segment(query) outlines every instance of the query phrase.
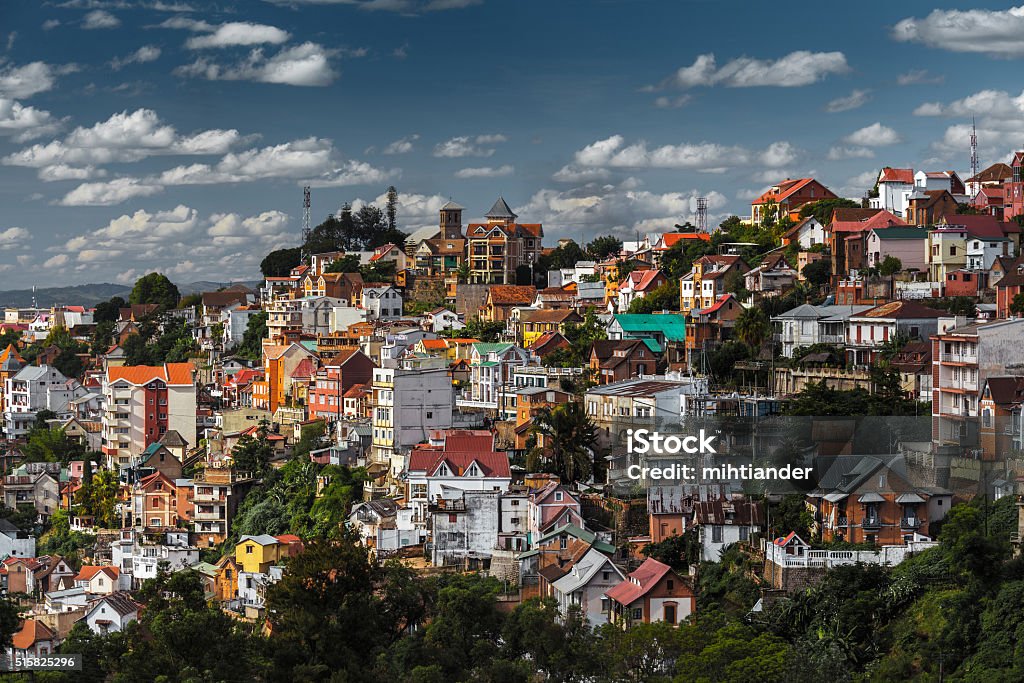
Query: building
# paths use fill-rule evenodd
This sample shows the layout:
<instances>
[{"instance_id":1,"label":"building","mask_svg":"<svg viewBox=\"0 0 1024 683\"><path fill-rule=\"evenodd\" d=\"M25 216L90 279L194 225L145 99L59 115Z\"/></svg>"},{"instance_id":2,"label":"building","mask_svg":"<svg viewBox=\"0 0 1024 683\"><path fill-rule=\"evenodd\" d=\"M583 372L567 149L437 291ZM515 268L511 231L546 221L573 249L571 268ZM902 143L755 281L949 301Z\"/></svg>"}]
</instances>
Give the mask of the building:
<instances>
[{"instance_id":1,"label":"building","mask_svg":"<svg viewBox=\"0 0 1024 683\"><path fill-rule=\"evenodd\" d=\"M903 217L907 210L909 203L909 196L913 193L915 186L914 170L910 168L898 168L884 167L880 172L876 183L877 195L869 200L871 208L888 211L897 216Z\"/></svg>"},{"instance_id":2,"label":"building","mask_svg":"<svg viewBox=\"0 0 1024 683\"><path fill-rule=\"evenodd\" d=\"M949 191L944 189L925 191L918 188L910 195L906 215L906 222L911 225L926 226L933 225L940 222L943 218L957 214L957 201Z\"/></svg>"},{"instance_id":3,"label":"building","mask_svg":"<svg viewBox=\"0 0 1024 683\"><path fill-rule=\"evenodd\" d=\"M554 332L564 332L567 324L581 324L584 319L575 311L570 309L550 310L522 309L513 309L510 325L514 325L516 332L516 338L523 347L530 347L543 335Z\"/></svg>"},{"instance_id":4,"label":"building","mask_svg":"<svg viewBox=\"0 0 1024 683\"><path fill-rule=\"evenodd\" d=\"M584 402L587 414L594 423L605 443L625 443L627 429L654 428L667 421L678 421L681 415L682 397L686 395L697 395L706 393L706 381L687 378L669 379L663 376L653 376L643 378L631 379L591 388L585 393Z\"/></svg>"},{"instance_id":5,"label":"building","mask_svg":"<svg viewBox=\"0 0 1024 683\"><path fill-rule=\"evenodd\" d=\"M978 451L978 426L981 391L989 377L1009 374L1007 368L1020 363L1020 341L1024 332L1024 319L1011 319L994 322L962 324L957 327L943 331L931 337L933 366L932 411L932 440L938 446L949 446L961 453L968 452L986 456Z\"/></svg>"},{"instance_id":6,"label":"building","mask_svg":"<svg viewBox=\"0 0 1024 683\"><path fill-rule=\"evenodd\" d=\"M379 320L391 320L401 318L403 314L403 299L401 291L392 285L367 285L362 286L360 306L366 311L366 317L368 321Z\"/></svg>"},{"instance_id":7,"label":"building","mask_svg":"<svg viewBox=\"0 0 1024 683\"><path fill-rule=\"evenodd\" d=\"M799 209L805 204L823 199L834 199L838 196L818 181L812 178L787 179L774 185L751 203L751 222L755 225L760 225L766 221L776 221L786 218L798 217Z\"/></svg>"},{"instance_id":8,"label":"building","mask_svg":"<svg viewBox=\"0 0 1024 683\"><path fill-rule=\"evenodd\" d=\"M661 314L618 314L613 316L607 327L607 335L609 340L639 339L648 340L648 345L654 353L661 355L671 367L681 363L685 360L686 319L685 315L674 313L663 313Z\"/></svg>"},{"instance_id":9,"label":"building","mask_svg":"<svg viewBox=\"0 0 1024 683\"><path fill-rule=\"evenodd\" d=\"M711 307L700 309L692 309L686 325L686 361L689 368L699 370L704 368L702 354L708 353L733 337L734 324L744 308L733 294L725 294Z\"/></svg>"},{"instance_id":10,"label":"building","mask_svg":"<svg viewBox=\"0 0 1024 683\"><path fill-rule=\"evenodd\" d=\"M424 369L378 368L372 371L372 454L375 462L387 465L392 476L398 476L405 468L405 454L411 446L424 442L432 431L450 428L453 423L454 391L449 370L445 367Z\"/></svg>"},{"instance_id":11,"label":"building","mask_svg":"<svg viewBox=\"0 0 1024 683\"><path fill-rule=\"evenodd\" d=\"M847 327L850 317L871 309L871 305L861 305L853 306L847 305L815 306L808 304L803 304L770 319L777 330L774 337L782 346L781 354L788 358L793 358L796 349L817 344L826 344L845 345L847 337Z\"/></svg>"},{"instance_id":12,"label":"building","mask_svg":"<svg viewBox=\"0 0 1024 683\"><path fill-rule=\"evenodd\" d=\"M466 408L477 408L496 411L504 408L503 394L512 376L514 368L525 366L529 363L529 352L511 343L490 343L478 342L473 345L473 351L470 363L470 390L458 400L458 406Z\"/></svg>"},{"instance_id":13,"label":"building","mask_svg":"<svg viewBox=\"0 0 1024 683\"><path fill-rule=\"evenodd\" d=\"M651 269L647 270L635 270L629 273L624 280L619 283L618 294L617 311L624 313L628 312L633 301L644 297L665 283L668 279L660 270Z\"/></svg>"},{"instance_id":14,"label":"building","mask_svg":"<svg viewBox=\"0 0 1024 683\"><path fill-rule=\"evenodd\" d=\"M543 228L541 224L525 224L516 222L517 216L509 207L503 198L499 197L485 216L487 223L468 224L466 235L467 257L470 269L469 283L511 285L517 281L517 269L524 265L531 269L541 253L542 248Z\"/></svg>"},{"instance_id":15,"label":"building","mask_svg":"<svg viewBox=\"0 0 1024 683\"><path fill-rule=\"evenodd\" d=\"M984 382L979 403L980 407L980 445L985 455L986 461L1000 459L1012 451L1020 451L1024 442L1024 423L1021 418L1022 406L1024 402L1024 376L1008 375L1010 376L991 376Z\"/></svg>"},{"instance_id":16,"label":"building","mask_svg":"<svg viewBox=\"0 0 1024 683\"><path fill-rule=\"evenodd\" d=\"M1004 184L1005 190L1005 205L1004 216L1008 220L1024 214L1024 151L1019 151L1014 153L1011 163L1011 178Z\"/></svg>"},{"instance_id":17,"label":"building","mask_svg":"<svg viewBox=\"0 0 1024 683\"><path fill-rule=\"evenodd\" d=\"M13 344L9 344L0 354L0 416L3 416L7 411L7 393L6 389L7 381L15 376L26 364Z\"/></svg>"},{"instance_id":18,"label":"building","mask_svg":"<svg viewBox=\"0 0 1024 683\"><path fill-rule=\"evenodd\" d=\"M693 523L699 530L702 561L719 562L724 549L731 544L749 542L752 536L760 532L764 526L763 511L760 503L753 501L720 500L699 501L694 504Z\"/></svg>"},{"instance_id":19,"label":"building","mask_svg":"<svg viewBox=\"0 0 1024 683\"><path fill-rule=\"evenodd\" d=\"M806 250L818 245L824 245L826 237L826 229L813 215L809 215L798 222L786 231L782 236L782 245L787 246L794 242L798 242L802 250Z\"/></svg>"},{"instance_id":20,"label":"building","mask_svg":"<svg viewBox=\"0 0 1024 683\"><path fill-rule=\"evenodd\" d=\"M914 341L928 339L938 331L938 319L948 315L945 311L930 308L911 300L900 300L883 304L850 316L845 343L849 363L855 365L866 365L875 363L882 351L898 338Z\"/></svg>"},{"instance_id":21,"label":"building","mask_svg":"<svg viewBox=\"0 0 1024 683\"><path fill-rule=\"evenodd\" d=\"M72 416L70 404L72 400L84 396L87 392L76 379L69 379L53 366L45 365L26 365L6 380L4 388L4 430L6 437L12 439L24 437L31 429L35 422L36 413L42 410L49 410L57 414L59 418L68 419Z\"/></svg>"},{"instance_id":22,"label":"building","mask_svg":"<svg viewBox=\"0 0 1024 683\"><path fill-rule=\"evenodd\" d=\"M374 367L373 362L362 351L355 349L348 349L337 354L329 360L325 361L322 367L314 375L308 395L309 417L336 420L343 416L343 400L345 395L353 386L366 384L371 381Z\"/></svg>"},{"instance_id":23,"label":"building","mask_svg":"<svg viewBox=\"0 0 1024 683\"><path fill-rule=\"evenodd\" d=\"M706 255L695 260L689 273L680 278L680 310L685 313L695 308L706 308L712 306L726 291L727 281L730 276L739 277L748 272L750 268L743 259L735 255Z\"/></svg>"},{"instance_id":24,"label":"building","mask_svg":"<svg viewBox=\"0 0 1024 683\"><path fill-rule=\"evenodd\" d=\"M866 246L867 264L868 268L878 268L886 257L891 256L899 259L903 271L927 271L927 252L926 247L928 236L927 229L915 226L891 226L882 228L874 228L868 233Z\"/></svg>"},{"instance_id":25,"label":"building","mask_svg":"<svg viewBox=\"0 0 1024 683\"><path fill-rule=\"evenodd\" d=\"M657 374L661 353L654 350L658 348L653 340L643 339L623 339L621 340L597 340L592 344L589 365L599 384L607 384L628 379Z\"/></svg>"},{"instance_id":26,"label":"building","mask_svg":"<svg viewBox=\"0 0 1024 683\"><path fill-rule=\"evenodd\" d=\"M696 612L696 597L688 581L679 576L671 567L652 558L648 558L624 580L606 592L608 621L623 627L636 623L665 622L672 625L678 625Z\"/></svg>"},{"instance_id":27,"label":"building","mask_svg":"<svg viewBox=\"0 0 1024 683\"><path fill-rule=\"evenodd\" d=\"M532 286L510 285L495 285L488 288L484 304L480 312L481 319L490 322L506 322L515 308L524 308L532 306L537 294L536 288Z\"/></svg>"},{"instance_id":28,"label":"building","mask_svg":"<svg viewBox=\"0 0 1024 683\"><path fill-rule=\"evenodd\" d=\"M574 563L568 573L551 583L552 594L557 602L559 611L563 618L567 617L571 611L577 611L586 621L588 625L595 628L607 623L609 610L605 593L627 579L607 555L594 548L590 548L584 556Z\"/></svg>"},{"instance_id":29,"label":"building","mask_svg":"<svg viewBox=\"0 0 1024 683\"><path fill-rule=\"evenodd\" d=\"M109 633L122 631L130 622L137 621L141 605L133 600L128 592L117 591L92 601L88 606L83 620L92 632L98 635L105 635Z\"/></svg>"}]
</instances>

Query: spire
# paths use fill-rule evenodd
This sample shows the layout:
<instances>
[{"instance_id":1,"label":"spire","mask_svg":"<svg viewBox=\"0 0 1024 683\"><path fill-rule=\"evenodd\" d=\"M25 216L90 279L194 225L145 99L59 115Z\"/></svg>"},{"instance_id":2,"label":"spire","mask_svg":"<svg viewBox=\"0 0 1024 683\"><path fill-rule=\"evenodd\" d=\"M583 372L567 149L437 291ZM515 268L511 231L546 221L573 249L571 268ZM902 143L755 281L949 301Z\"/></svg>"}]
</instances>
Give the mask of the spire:
<instances>
[{"instance_id":1,"label":"spire","mask_svg":"<svg viewBox=\"0 0 1024 683\"><path fill-rule=\"evenodd\" d=\"M485 216L487 219L498 219L503 220L508 219L515 220L518 216L510 208L503 198L500 196Z\"/></svg>"}]
</instances>

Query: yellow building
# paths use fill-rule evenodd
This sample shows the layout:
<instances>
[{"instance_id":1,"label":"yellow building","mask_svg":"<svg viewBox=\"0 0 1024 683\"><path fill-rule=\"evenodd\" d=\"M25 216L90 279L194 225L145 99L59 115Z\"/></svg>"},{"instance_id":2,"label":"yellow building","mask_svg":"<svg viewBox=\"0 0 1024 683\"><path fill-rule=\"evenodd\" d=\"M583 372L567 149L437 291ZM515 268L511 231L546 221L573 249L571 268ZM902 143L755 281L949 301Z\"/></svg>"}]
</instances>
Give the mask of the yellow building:
<instances>
[{"instance_id":1,"label":"yellow building","mask_svg":"<svg viewBox=\"0 0 1024 683\"><path fill-rule=\"evenodd\" d=\"M527 310L520 311L518 329L523 347L530 347L538 339L546 333L555 331L564 332L567 323L583 323L583 318L573 310L564 309L560 310Z\"/></svg>"},{"instance_id":2,"label":"yellow building","mask_svg":"<svg viewBox=\"0 0 1024 683\"><path fill-rule=\"evenodd\" d=\"M18 373L26 364L13 345L9 344L0 354L0 415L6 410L5 399L6 393L1 389L6 385L6 381Z\"/></svg>"},{"instance_id":3,"label":"yellow building","mask_svg":"<svg viewBox=\"0 0 1024 683\"><path fill-rule=\"evenodd\" d=\"M243 536L236 546L235 555L235 561L238 571L250 573L267 573L270 567L279 564L283 558L287 556L288 548L287 544L282 543L276 538L267 534L256 536ZM235 572L237 585L237 572Z\"/></svg>"},{"instance_id":4,"label":"yellow building","mask_svg":"<svg viewBox=\"0 0 1024 683\"><path fill-rule=\"evenodd\" d=\"M238 597L238 578L239 566L233 558L225 554L215 565L216 569L214 573L214 594L213 599L219 602L232 600Z\"/></svg>"}]
</instances>

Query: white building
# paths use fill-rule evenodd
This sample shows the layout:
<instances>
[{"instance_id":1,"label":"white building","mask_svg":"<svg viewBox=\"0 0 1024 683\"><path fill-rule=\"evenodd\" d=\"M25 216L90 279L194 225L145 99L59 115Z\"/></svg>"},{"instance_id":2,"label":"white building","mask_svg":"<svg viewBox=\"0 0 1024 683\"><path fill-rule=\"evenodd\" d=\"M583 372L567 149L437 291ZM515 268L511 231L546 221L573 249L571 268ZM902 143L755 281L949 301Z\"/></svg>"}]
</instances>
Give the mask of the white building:
<instances>
[{"instance_id":1,"label":"white building","mask_svg":"<svg viewBox=\"0 0 1024 683\"><path fill-rule=\"evenodd\" d=\"M747 542L754 534L759 533L763 525L761 505L756 502L723 500L713 500L699 501L694 504L693 523L698 527L701 544L701 561L720 562L722 552L727 546L740 542Z\"/></svg>"},{"instance_id":2,"label":"white building","mask_svg":"<svg viewBox=\"0 0 1024 683\"><path fill-rule=\"evenodd\" d=\"M92 601L89 605L83 620L91 631L99 635L121 631L130 623L137 620L141 605L133 600L127 592L118 591Z\"/></svg>"},{"instance_id":3,"label":"white building","mask_svg":"<svg viewBox=\"0 0 1024 683\"><path fill-rule=\"evenodd\" d=\"M395 287L389 285L376 287L363 287L361 297L361 307L366 310L367 320L381 320L402 318L403 312L403 300L401 292Z\"/></svg>"},{"instance_id":4,"label":"white building","mask_svg":"<svg viewBox=\"0 0 1024 683\"><path fill-rule=\"evenodd\" d=\"M529 352L510 343L490 343L478 342L473 345L470 364L470 390L457 401L460 407L498 410L502 405L502 394L507 383L509 383L515 368L528 365Z\"/></svg>"},{"instance_id":5,"label":"white building","mask_svg":"<svg viewBox=\"0 0 1024 683\"><path fill-rule=\"evenodd\" d=\"M968 270L987 271L991 268L997 257L1004 256L1015 256L1014 242L1005 237L969 237L967 241L967 262L966 266Z\"/></svg>"},{"instance_id":6,"label":"white building","mask_svg":"<svg viewBox=\"0 0 1024 683\"><path fill-rule=\"evenodd\" d=\"M607 555L594 548L590 548L584 556L574 564L569 572L551 584L553 595L558 603L558 608L563 617L567 616L571 608L577 610L592 628L608 623L608 610L604 595L610 589L626 579Z\"/></svg>"},{"instance_id":7,"label":"white building","mask_svg":"<svg viewBox=\"0 0 1024 683\"><path fill-rule=\"evenodd\" d=\"M129 577L132 588L138 589L145 580L156 578L160 563L167 563L169 570L173 572L186 569L199 561L199 549L189 544L189 532L185 530L174 530L163 532L155 536L148 536L135 529L125 529L120 532L120 538L111 544L111 563L120 570L122 576Z\"/></svg>"},{"instance_id":8,"label":"white building","mask_svg":"<svg viewBox=\"0 0 1024 683\"><path fill-rule=\"evenodd\" d=\"M847 328L850 317L870 309L871 305L847 305L815 306L808 304L803 304L772 318L772 322L776 328L776 340L782 343L782 356L792 357L797 348L822 343L841 345L846 344Z\"/></svg>"},{"instance_id":9,"label":"white building","mask_svg":"<svg viewBox=\"0 0 1024 683\"><path fill-rule=\"evenodd\" d=\"M437 333L446 330L457 330L465 328L465 324L462 322L457 314L445 308L439 308L427 313L424 317L423 325L424 329Z\"/></svg>"},{"instance_id":10,"label":"white building","mask_svg":"<svg viewBox=\"0 0 1024 683\"><path fill-rule=\"evenodd\" d=\"M36 413L42 410L50 410L57 414L59 419L70 419L73 415L69 407L71 401L88 393L77 380L67 378L56 368L46 365L37 366L28 365L6 381L4 389L5 393L4 431L7 438L18 438L27 434L34 424Z\"/></svg>"},{"instance_id":11,"label":"white building","mask_svg":"<svg viewBox=\"0 0 1024 683\"><path fill-rule=\"evenodd\" d=\"M878 196L870 199L870 208L885 210L899 217L903 217L909 205L909 196L913 193L915 185L915 175L912 168L897 168L885 167L880 172L877 182Z\"/></svg>"},{"instance_id":12,"label":"white building","mask_svg":"<svg viewBox=\"0 0 1024 683\"><path fill-rule=\"evenodd\" d=\"M402 368L375 368L373 372L372 452L374 461L388 464L393 475L397 476L404 468L404 454L411 446L425 441L432 430L447 429L453 425L454 390L449 369L443 368L414 370Z\"/></svg>"}]
</instances>

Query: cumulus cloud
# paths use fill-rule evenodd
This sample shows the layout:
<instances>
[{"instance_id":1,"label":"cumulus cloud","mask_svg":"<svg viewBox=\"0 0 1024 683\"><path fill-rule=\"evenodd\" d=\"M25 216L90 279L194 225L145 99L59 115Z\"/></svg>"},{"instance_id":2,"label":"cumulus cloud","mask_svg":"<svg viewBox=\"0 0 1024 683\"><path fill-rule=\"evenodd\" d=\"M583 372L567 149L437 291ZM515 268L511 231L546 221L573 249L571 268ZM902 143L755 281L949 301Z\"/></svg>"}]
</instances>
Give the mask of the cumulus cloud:
<instances>
[{"instance_id":1,"label":"cumulus cloud","mask_svg":"<svg viewBox=\"0 0 1024 683\"><path fill-rule=\"evenodd\" d=\"M0 230L0 247L8 248L16 246L24 241L30 239L30 232L24 228L18 227L12 227L4 230Z\"/></svg>"},{"instance_id":2,"label":"cumulus cloud","mask_svg":"<svg viewBox=\"0 0 1024 683\"><path fill-rule=\"evenodd\" d=\"M240 138L237 130L212 129L189 135L180 135L174 127L161 121L154 110L140 109L133 112L123 111L89 127L77 127L62 140L54 140L49 143L32 145L4 157L1 161L6 165L40 168L60 164L79 167L119 162L135 162L156 155L193 155L222 154L232 147Z\"/></svg>"},{"instance_id":3,"label":"cumulus cloud","mask_svg":"<svg viewBox=\"0 0 1024 683\"><path fill-rule=\"evenodd\" d=\"M454 176L461 179L478 178L489 178L509 176L514 173L514 166L510 165L503 165L499 167L471 167L461 169L455 172Z\"/></svg>"},{"instance_id":4,"label":"cumulus cloud","mask_svg":"<svg viewBox=\"0 0 1024 683\"><path fill-rule=\"evenodd\" d=\"M90 165L83 167L74 167L63 164L56 164L51 166L46 166L39 169L38 174L39 179L45 182L49 182L69 180L83 180L95 177L101 177L106 175L106 171Z\"/></svg>"},{"instance_id":5,"label":"cumulus cloud","mask_svg":"<svg viewBox=\"0 0 1024 683\"><path fill-rule=\"evenodd\" d=\"M655 99L654 103L657 108L668 109L672 109L684 107L692 100L692 96L687 94L674 97L660 96Z\"/></svg>"},{"instance_id":6,"label":"cumulus cloud","mask_svg":"<svg viewBox=\"0 0 1024 683\"><path fill-rule=\"evenodd\" d=\"M486 134L474 136L457 136L436 145L433 151L434 157L458 158L470 156L487 157L492 156L496 150L492 145L504 142L508 139L502 134Z\"/></svg>"},{"instance_id":7,"label":"cumulus cloud","mask_svg":"<svg viewBox=\"0 0 1024 683\"><path fill-rule=\"evenodd\" d=\"M244 217L236 213L215 213L210 218L210 225L206 231L208 235L216 245L242 246L255 240L263 241L267 238L277 239L288 225L290 218L286 213L276 210L270 210L251 217Z\"/></svg>"},{"instance_id":8,"label":"cumulus cloud","mask_svg":"<svg viewBox=\"0 0 1024 683\"><path fill-rule=\"evenodd\" d=\"M63 206L107 206L121 203L130 199L152 196L163 191L162 186L149 184L139 179L133 178L119 178L108 181L84 183L67 193L58 203Z\"/></svg>"},{"instance_id":9,"label":"cumulus cloud","mask_svg":"<svg viewBox=\"0 0 1024 683\"><path fill-rule=\"evenodd\" d=\"M828 160L841 160L857 158L874 158L875 154L874 151L866 147L852 147L832 146L827 155Z\"/></svg>"},{"instance_id":10,"label":"cumulus cloud","mask_svg":"<svg viewBox=\"0 0 1024 683\"><path fill-rule=\"evenodd\" d=\"M786 141L774 142L762 151L752 150L739 146L730 146L706 142L673 144L651 147L643 140L627 145L624 136L614 135L586 146L574 153L574 165L561 169L562 179L569 179L575 170L590 168L651 168L692 169L705 172L718 172L742 164L758 163L771 167L781 167L794 161L798 155L798 150Z\"/></svg>"},{"instance_id":11,"label":"cumulus cloud","mask_svg":"<svg viewBox=\"0 0 1024 683\"><path fill-rule=\"evenodd\" d=\"M6 97L16 99L24 99L41 92L50 91L56 82L57 69L45 63L37 61L22 66L8 65L0 66L0 97Z\"/></svg>"},{"instance_id":12,"label":"cumulus cloud","mask_svg":"<svg viewBox=\"0 0 1024 683\"><path fill-rule=\"evenodd\" d=\"M893 27L891 34L896 41L920 43L932 47L958 52L983 53L998 57L1016 57L1024 55L1024 42L1020 39L1024 31L1024 6L999 10L976 9L966 10L934 10L924 18L907 18L900 21Z\"/></svg>"},{"instance_id":13,"label":"cumulus cloud","mask_svg":"<svg viewBox=\"0 0 1024 683\"><path fill-rule=\"evenodd\" d=\"M382 151L383 154L390 155L404 154L412 151L414 147L414 143L421 137L417 134L398 139L388 144Z\"/></svg>"},{"instance_id":14,"label":"cumulus cloud","mask_svg":"<svg viewBox=\"0 0 1024 683\"><path fill-rule=\"evenodd\" d=\"M542 189L535 193L526 204L515 208L515 212L529 220L546 223L545 233L553 239L572 237L578 239L581 232L587 233L600 230L602 234L611 233L623 238L635 239L636 232L644 233L671 230L674 225L693 218L697 196L707 197L710 211L717 212L728 204L726 197L717 191L691 190L687 192L658 193L631 189L632 183L621 185L593 183L566 190Z\"/></svg>"},{"instance_id":15,"label":"cumulus cloud","mask_svg":"<svg viewBox=\"0 0 1024 683\"><path fill-rule=\"evenodd\" d=\"M70 239L60 248L69 252L77 252L87 248L96 249L114 249L121 248L129 241L143 251L154 245L158 245L190 236L199 223L198 210L183 205L179 205L168 211L151 212L140 209L131 214L124 214L112 220L103 227Z\"/></svg>"},{"instance_id":16,"label":"cumulus cloud","mask_svg":"<svg viewBox=\"0 0 1024 683\"><path fill-rule=\"evenodd\" d=\"M673 87L685 89L701 86L753 87L758 86L797 87L809 85L820 81L830 75L846 73L850 70L843 52L813 52L801 50L795 51L776 60L739 57L719 66L713 53L699 55L692 65L680 68L671 76L662 82L662 87Z\"/></svg>"},{"instance_id":17,"label":"cumulus cloud","mask_svg":"<svg viewBox=\"0 0 1024 683\"><path fill-rule=\"evenodd\" d=\"M947 128L942 138L931 145L934 150L944 156L966 148L971 132L971 124L966 122L968 118L977 117L977 132L981 153L987 156L1003 156L1013 151L1008 148L1024 137L1024 91L1016 95L1001 90L985 89L946 104L935 102L921 104L913 112L919 116L939 116L965 120Z\"/></svg>"},{"instance_id":18,"label":"cumulus cloud","mask_svg":"<svg viewBox=\"0 0 1024 683\"><path fill-rule=\"evenodd\" d=\"M149 45L141 47L133 53L122 58L115 58L110 64L112 69L119 70L130 64L139 64L152 62L159 58L161 54L161 49L156 46Z\"/></svg>"},{"instance_id":19,"label":"cumulus cloud","mask_svg":"<svg viewBox=\"0 0 1024 683\"><path fill-rule=\"evenodd\" d=\"M121 22L116 16L104 10L93 10L85 15L82 22L82 28L86 30L111 29L120 26Z\"/></svg>"},{"instance_id":20,"label":"cumulus cloud","mask_svg":"<svg viewBox=\"0 0 1024 683\"><path fill-rule=\"evenodd\" d=\"M179 76L204 78L208 80L241 80L298 86L327 86L339 76L331 64L332 56L337 53L313 42L307 42L300 45L284 49L267 58L262 48L253 49L245 60L235 64L223 65L206 58L199 58L195 62L177 68L174 73Z\"/></svg>"},{"instance_id":21,"label":"cumulus cloud","mask_svg":"<svg viewBox=\"0 0 1024 683\"><path fill-rule=\"evenodd\" d=\"M27 106L8 98L0 98L0 135L12 135L17 143L54 133L60 127L61 122L53 117L50 112Z\"/></svg>"},{"instance_id":22,"label":"cumulus cloud","mask_svg":"<svg viewBox=\"0 0 1024 683\"><path fill-rule=\"evenodd\" d=\"M196 36L186 41L185 46L190 49L219 48L233 46L247 46L263 44L281 44L287 41L291 36L288 32L273 26L248 22L230 22L218 26L210 35Z\"/></svg>"},{"instance_id":23,"label":"cumulus cloud","mask_svg":"<svg viewBox=\"0 0 1024 683\"><path fill-rule=\"evenodd\" d=\"M898 133L893 129L878 122L855 131L844 138L844 141L853 145L870 147L879 146L885 146L899 143L901 139Z\"/></svg>"},{"instance_id":24,"label":"cumulus cloud","mask_svg":"<svg viewBox=\"0 0 1024 683\"><path fill-rule=\"evenodd\" d=\"M43 269L58 268L64 266L71 260L66 254L58 254L46 260L43 264Z\"/></svg>"},{"instance_id":25,"label":"cumulus cloud","mask_svg":"<svg viewBox=\"0 0 1024 683\"><path fill-rule=\"evenodd\" d=\"M849 95L837 98L830 101L825 105L825 111L832 113L836 113L860 108L870 100L870 90L866 89L854 89Z\"/></svg>"},{"instance_id":26,"label":"cumulus cloud","mask_svg":"<svg viewBox=\"0 0 1024 683\"><path fill-rule=\"evenodd\" d=\"M403 231L410 232L429 226L437 227L440 208L452 198L437 194L430 195L400 192L398 196L397 219ZM358 198L351 203L353 210L357 211L365 205L370 204L380 207L386 206L388 196L384 193L371 200ZM490 207L485 207L480 211L485 211ZM340 209L335 213L340 213Z\"/></svg>"}]
</instances>

